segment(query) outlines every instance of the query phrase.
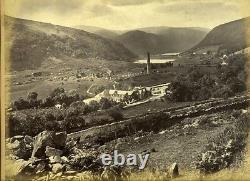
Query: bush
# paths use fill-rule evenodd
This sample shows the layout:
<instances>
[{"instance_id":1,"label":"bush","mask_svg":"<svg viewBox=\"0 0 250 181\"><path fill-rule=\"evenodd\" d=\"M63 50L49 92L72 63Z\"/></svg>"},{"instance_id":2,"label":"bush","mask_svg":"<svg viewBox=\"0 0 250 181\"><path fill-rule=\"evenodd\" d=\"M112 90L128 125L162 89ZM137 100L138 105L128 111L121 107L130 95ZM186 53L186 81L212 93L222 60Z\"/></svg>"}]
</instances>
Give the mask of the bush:
<instances>
[{"instance_id":1,"label":"bush","mask_svg":"<svg viewBox=\"0 0 250 181\"><path fill-rule=\"evenodd\" d=\"M242 70L238 67L234 67L226 66L221 68L217 70L217 77L211 76L207 73L203 73L193 68L188 71L188 75L181 75L177 76L176 80L171 83L169 90L171 93L167 96L170 100L178 102L189 101L205 100L212 97L223 98L227 98L233 96L237 93L242 92L246 90L246 85L243 81L238 78L244 76L238 74L242 74Z\"/></svg>"},{"instance_id":2,"label":"bush","mask_svg":"<svg viewBox=\"0 0 250 181\"><path fill-rule=\"evenodd\" d=\"M50 95L52 98L59 96L64 93L65 93L65 92L64 88L60 88L62 87L58 88L57 88L52 91Z\"/></svg>"},{"instance_id":3,"label":"bush","mask_svg":"<svg viewBox=\"0 0 250 181\"><path fill-rule=\"evenodd\" d=\"M241 154L241 153L244 148L246 144L246 139L248 135L249 129L249 115L245 115L238 112L233 112L232 116L233 115L235 119L235 124L227 128L220 134L215 138L214 138L208 141L210 142L206 147L206 152L200 154L195 164L197 169L198 169L203 173L211 173L216 172L231 165L234 161L235 155L237 154Z\"/></svg>"},{"instance_id":4,"label":"bush","mask_svg":"<svg viewBox=\"0 0 250 181\"><path fill-rule=\"evenodd\" d=\"M27 100L37 100L38 94L35 92L29 92L27 96Z\"/></svg>"},{"instance_id":5,"label":"bush","mask_svg":"<svg viewBox=\"0 0 250 181\"><path fill-rule=\"evenodd\" d=\"M100 105L97 101L91 100L93 101L90 101L89 105L90 111L93 111L91 112L96 111L100 108Z\"/></svg>"},{"instance_id":6,"label":"bush","mask_svg":"<svg viewBox=\"0 0 250 181\"><path fill-rule=\"evenodd\" d=\"M55 104L55 102L51 96L46 97L43 101L42 100L41 107L53 107Z\"/></svg>"},{"instance_id":7,"label":"bush","mask_svg":"<svg viewBox=\"0 0 250 181\"><path fill-rule=\"evenodd\" d=\"M190 89L185 85L180 82L172 82L169 88L169 90L171 93L169 96L169 98L170 100L178 102L189 101L193 98L192 97Z\"/></svg>"},{"instance_id":8,"label":"bush","mask_svg":"<svg viewBox=\"0 0 250 181\"><path fill-rule=\"evenodd\" d=\"M13 102L12 106L14 110L16 110L29 109L30 108L30 104L29 101L22 99L24 98L19 98L19 99Z\"/></svg>"},{"instance_id":9,"label":"bush","mask_svg":"<svg viewBox=\"0 0 250 181\"><path fill-rule=\"evenodd\" d=\"M225 87L218 88L212 95L213 97L226 98L230 97L234 95L234 92L229 88L231 87L223 86Z\"/></svg>"},{"instance_id":10,"label":"bush","mask_svg":"<svg viewBox=\"0 0 250 181\"><path fill-rule=\"evenodd\" d=\"M111 109L107 111L108 115L114 119L116 121L122 120L123 119L123 115L121 111L117 108L112 108L114 109Z\"/></svg>"},{"instance_id":11,"label":"bush","mask_svg":"<svg viewBox=\"0 0 250 181\"><path fill-rule=\"evenodd\" d=\"M112 105L111 101L106 98L101 98L100 103L100 107L102 110L110 108Z\"/></svg>"}]
</instances>

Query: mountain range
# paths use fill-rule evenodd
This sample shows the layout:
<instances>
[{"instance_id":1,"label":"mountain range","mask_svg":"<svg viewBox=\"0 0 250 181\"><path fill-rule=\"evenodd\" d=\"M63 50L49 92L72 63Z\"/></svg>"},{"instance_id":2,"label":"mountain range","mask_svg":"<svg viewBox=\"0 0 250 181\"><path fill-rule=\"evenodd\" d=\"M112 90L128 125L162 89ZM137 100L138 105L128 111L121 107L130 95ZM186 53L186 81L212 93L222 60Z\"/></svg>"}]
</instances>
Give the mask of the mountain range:
<instances>
[{"instance_id":1,"label":"mountain range","mask_svg":"<svg viewBox=\"0 0 250 181\"><path fill-rule=\"evenodd\" d=\"M80 25L75 27L76 28L91 32L99 35L106 38L114 40L123 44L127 48L131 51L139 56L145 56L147 51L153 54L160 54L170 52L181 52L187 50L191 48L200 42L205 36L210 29L195 27L166 27L168 26L150 27L140 28L133 30L110 30L96 27Z\"/></svg>"},{"instance_id":2,"label":"mountain range","mask_svg":"<svg viewBox=\"0 0 250 181\"><path fill-rule=\"evenodd\" d=\"M5 44L6 52L10 53L11 66L14 70L31 69L41 66L43 61L50 57L54 57L58 58L66 56L69 57L82 59L91 58L95 58L109 60L119 60L128 61L138 57L120 43L116 41L104 38L98 35L81 30L51 24L5 16Z\"/></svg>"},{"instance_id":3,"label":"mountain range","mask_svg":"<svg viewBox=\"0 0 250 181\"><path fill-rule=\"evenodd\" d=\"M148 51L152 54L158 54L178 52L193 51L212 46L216 46L230 50L238 50L250 46L249 40L250 34L250 17L245 18L223 24L216 27L208 32L208 29L196 27L168 27L164 26L140 28L136 30L110 30L98 27L80 26L74 28L33 21L5 16L4 20L5 34L5 45L6 51L11 61L11 67L15 70L32 69L40 67L43 61L51 57L59 58L68 57L76 58L84 60L89 58L110 60L123 61L132 61L139 57L144 57Z\"/></svg>"}]
</instances>

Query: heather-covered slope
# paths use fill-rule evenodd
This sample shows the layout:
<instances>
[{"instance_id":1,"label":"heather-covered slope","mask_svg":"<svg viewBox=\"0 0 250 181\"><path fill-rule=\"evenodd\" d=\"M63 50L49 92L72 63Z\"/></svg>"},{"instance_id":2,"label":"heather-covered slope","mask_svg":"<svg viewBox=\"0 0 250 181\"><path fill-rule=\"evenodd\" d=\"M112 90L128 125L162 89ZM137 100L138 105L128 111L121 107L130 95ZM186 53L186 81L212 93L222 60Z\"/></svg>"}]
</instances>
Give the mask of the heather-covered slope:
<instances>
[{"instance_id":1,"label":"heather-covered slope","mask_svg":"<svg viewBox=\"0 0 250 181\"><path fill-rule=\"evenodd\" d=\"M248 18L245 18L234 21L224 24L218 26L211 30L203 40L193 48L201 48L205 47L218 45L222 48L235 50L244 48L248 46L249 46L249 41L247 44L247 39L250 34L250 17L246 17Z\"/></svg>"},{"instance_id":2,"label":"heather-covered slope","mask_svg":"<svg viewBox=\"0 0 250 181\"><path fill-rule=\"evenodd\" d=\"M81 30L51 24L15 18L5 16L5 32L7 32L5 39L5 46L7 51L10 50L10 57L12 68L15 70L21 70L39 67L43 61L50 57L61 57L65 56L83 59L88 58L96 58L110 60L129 60L137 57L121 44L115 41L101 37L97 35Z\"/></svg>"}]
</instances>

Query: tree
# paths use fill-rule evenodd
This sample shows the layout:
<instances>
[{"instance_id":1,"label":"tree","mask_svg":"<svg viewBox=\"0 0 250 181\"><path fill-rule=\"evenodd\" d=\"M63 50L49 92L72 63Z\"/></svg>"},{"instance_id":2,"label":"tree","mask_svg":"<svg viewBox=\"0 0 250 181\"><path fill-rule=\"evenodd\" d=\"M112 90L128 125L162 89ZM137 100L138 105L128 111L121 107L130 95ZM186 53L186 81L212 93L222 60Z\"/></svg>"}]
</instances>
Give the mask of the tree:
<instances>
[{"instance_id":1,"label":"tree","mask_svg":"<svg viewBox=\"0 0 250 181\"><path fill-rule=\"evenodd\" d=\"M50 96L52 97L52 98L57 96L61 96L59 95L66 92L65 91L64 88L59 87L55 89L51 92Z\"/></svg>"},{"instance_id":2,"label":"tree","mask_svg":"<svg viewBox=\"0 0 250 181\"><path fill-rule=\"evenodd\" d=\"M226 84L230 87L231 90L235 93L241 92L246 90L246 86L244 82L240 81L238 78L234 77L233 77L229 79L228 79Z\"/></svg>"},{"instance_id":3,"label":"tree","mask_svg":"<svg viewBox=\"0 0 250 181\"><path fill-rule=\"evenodd\" d=\"M21 96L18 100L14 101L13 105L13 109L16 110L29 109L30 107L30 105L28 101L23 99Z\"/></svg>"},{"instance_id":4,"label":"tree","mask_svg":"<svg viewBox=\"0 0 250 181\"><path fill-rule=\"evenodd\" d=\"M201 72L194 67L195 68L193 68L189 70L189 75L188 73L187 79L192 82L197 82L203 75Z\"/></svg>"},{"instance_id":5,"label":"tree","mask_svg":"<svg viewBox=\"0 0 250 181\"><path fill-rule=\"evenodd\" d=\"M90 100L89 107L91 111L96 111L100 108L100 104L96 101L92 100L91 102Z\"/></svg>"},{"instance_id":6,"label":"tree","mask_svg":"<svg viewBox=\"0 0 250 181\"><path fill-rule=\"evenodd\" d=\"M29 101L30 100L37 100L38 94L39 93L33 92L29 92L27 96L27 100Z\"/></svg>"},{"instance_id":7,"label":"tree","mask_svg":"<svg viewBox=\"0 0 250 181\"><path fill-rule=\"evenodd\" d=\"M102 110L110 108L112 105L110 101L106 98L101 98L100 103L100 107Z\"/></svg>"},{"instance_id":8,"label":"tree","mask_svg":"<svg viewBox=\"0 0 250 181\"><path fill-rule=\"evenodd\" d=\"M226 98L230 97L234 95L233 91L229 88L231 87L226 86L222 86L224 87L218 88L213 94L212 93L213 97Z\"/></svg>"},{"instance_id":9,"label":"tree","mask_svg":"<svg viewBox=\"0 0 250 181\"><path fill-rule=\"evenodd\" d=\"M169 99L174 101L179 102L188 101L192 99L192 95L191 92L188 87L183 84L179 82L174 82L170 84L169 91L171 92L169 96Z\"/></svg>"},{"instance_id":10,"label":"tree","mask_svg":"<svg viewBox=\"0 0 250 181\"><path fill-rule=\"evenodd\" d=\"M49 96L44 99L43 100L41 104L42 107L53 107L55 104L55 102L51 96Z\"/></svg>"},{"instance_id":11,"label":"tree","mask_svg":"<svg viewBox=\"0 0 250 181\"><path fill-rule=\"evenodd\" d=\"M108 115L111 117L116 121L122 120L123 119L123 115L121 111L120 110L116 108L112 108L112 109L108 111Z\"/></svg>"},{"instance_id":12,"label":"tree","mask_svg":"<svg viewBox=\"0 0 250 181\"><path fill-rule=\"evenodd\" d=\"M199 79L198 83L199 81L200 86L204 88L205 87L214 87L212 86L216 83L215 82L211 77L209 74L205 74Z\"/></svg>"}]
</instances>

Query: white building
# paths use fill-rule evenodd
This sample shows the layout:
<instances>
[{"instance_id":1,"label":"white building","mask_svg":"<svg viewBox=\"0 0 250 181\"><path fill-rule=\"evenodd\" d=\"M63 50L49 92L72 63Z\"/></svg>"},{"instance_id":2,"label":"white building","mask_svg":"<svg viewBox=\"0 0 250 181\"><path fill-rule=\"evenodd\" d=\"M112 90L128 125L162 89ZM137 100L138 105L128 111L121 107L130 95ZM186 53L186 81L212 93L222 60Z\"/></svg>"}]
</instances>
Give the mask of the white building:
<instances>
[{"instance_id":1,"label":"white building","mask_svg":"<svg viewBox=\"0 0 250 181\"><path fill-rule=\"evenodd\" d=\"M165 95L166 93L166 89L169 87L170 83L164 83L166 84L161 84L153 86L150 87L151 91L151 94L154 95Z\"/></svg>"}]
</instances>

